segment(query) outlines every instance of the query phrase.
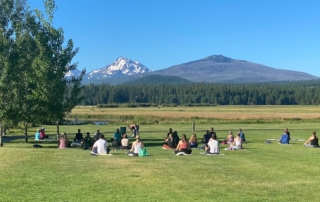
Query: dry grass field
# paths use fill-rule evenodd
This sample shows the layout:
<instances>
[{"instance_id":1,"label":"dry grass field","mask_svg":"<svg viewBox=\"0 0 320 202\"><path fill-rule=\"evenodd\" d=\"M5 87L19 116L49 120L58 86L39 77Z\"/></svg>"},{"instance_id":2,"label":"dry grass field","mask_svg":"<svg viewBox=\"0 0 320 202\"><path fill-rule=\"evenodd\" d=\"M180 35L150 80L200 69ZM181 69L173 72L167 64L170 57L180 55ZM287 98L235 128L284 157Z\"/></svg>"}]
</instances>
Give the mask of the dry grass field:
<instances>
[{"instance_id":1,"label":"dry grass field","mask_svg":"<svg viewBox=\"0 0 320 202\"><path fill-rule=\"evenodd\" d=\"M190 118L194 117L201 118L226 119L238 119L242 120L251 119L320 119L320 106L299 106L295 105L293 106L224 106L202 107L163 107L159 108L155 107L137 108L97 108L93 106L79 106L73 109L71 115L75 116L78 115L101 115L124 116L138 116L151 117L174 118Z\"/></svg>"}]
</instances>

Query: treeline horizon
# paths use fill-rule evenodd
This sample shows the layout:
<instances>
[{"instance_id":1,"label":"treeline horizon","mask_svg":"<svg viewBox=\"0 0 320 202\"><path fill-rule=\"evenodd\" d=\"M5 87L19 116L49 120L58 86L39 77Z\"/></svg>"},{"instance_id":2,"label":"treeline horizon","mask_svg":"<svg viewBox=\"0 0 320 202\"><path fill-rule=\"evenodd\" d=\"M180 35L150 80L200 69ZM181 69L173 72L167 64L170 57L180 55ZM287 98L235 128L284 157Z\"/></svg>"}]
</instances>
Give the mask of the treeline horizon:
<instances>
[{"instance_id":1,"label":"treeline horizon","mask_svg":"<svg viewBox=\"0 0 320 202\"><path fill-rule=\"evenodd\" d=\"M125 104L134 107L141 103L142 106L173 105L198 106L223 105L315 105L320 104L320 81L313 81L296 82L278 83L232 84L197 83L183 84L153 84L149 85L141 84L134 85L126 84L115 85L105 84L91 84L83 86L83 90L82 95L84 98L80 104L83 105L95 105L116 107L116 104Z\"/></svg>"}]
</instances>

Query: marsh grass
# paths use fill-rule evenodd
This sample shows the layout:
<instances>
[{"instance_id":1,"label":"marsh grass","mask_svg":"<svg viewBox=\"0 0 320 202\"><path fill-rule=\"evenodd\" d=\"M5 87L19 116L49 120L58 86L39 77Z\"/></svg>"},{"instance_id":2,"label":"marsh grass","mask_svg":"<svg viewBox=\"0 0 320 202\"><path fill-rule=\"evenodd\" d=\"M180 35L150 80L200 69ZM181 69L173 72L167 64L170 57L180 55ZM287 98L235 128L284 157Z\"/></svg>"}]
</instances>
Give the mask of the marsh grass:
<instances>
[{"instance_id":1,"label":"marsh grass","mask_svg":"<svg viewBox=\"0 0 320 202\"><path fill-rule=\"evenodd\" d=\"M140 133L151 156L147 157L130 157L125 155L125 151L114 151L112 156L90 156L89 152L76 148L62 150L56 149L56 142L36 142L30 137L29 143L23 143L23 139L19 139L8 142L0 150L1 159L0 168L1 201L313 201L318 199L320 195L315 189L320 183L319 168L320 164L319 159L320 149L313 149L302 147L303 142L293 141L291 145L279 145L274 141L270 144L264 143L267 138L279 138L284 128L288 127L294 139L307 139L313 130L319 129L318 123L296 123L232 124L228 123L214 124L196 124L196 132L199 142L205 130L211 127L216 129L219 139L225 138L229 129L235 132L241 127L244 131L248 142L244 144L245 149L238 151L224 151L225 145L221 145L223 155L217 156L211 156L201 155L198 149L193 150L193 154L188 156L175 156L172 151L162 149L162 141L170 126L180 134L186 133L190 138L191 130L191 123L187 124L177 124L141 125ZM92 133L99 128L109 140L116 128L124 125L103 125L99 126L89 125L73 126L61 126L60 131L66 132L71 140L79 127L83 133L88 131ZM55 126L45 126L48 135L55 137ZM31 148L34 143L40 143L44 148L40 149ZM29 130L35 131L36 127Z\"/></svg>"}]
</instances>

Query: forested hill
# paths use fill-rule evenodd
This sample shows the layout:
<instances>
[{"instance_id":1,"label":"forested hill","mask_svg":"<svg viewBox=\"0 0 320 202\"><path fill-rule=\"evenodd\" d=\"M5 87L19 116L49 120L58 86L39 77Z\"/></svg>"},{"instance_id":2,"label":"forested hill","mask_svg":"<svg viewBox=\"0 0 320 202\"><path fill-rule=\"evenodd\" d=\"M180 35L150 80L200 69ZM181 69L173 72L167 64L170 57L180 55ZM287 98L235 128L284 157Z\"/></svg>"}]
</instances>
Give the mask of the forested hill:
<instances>
[{"instance_id":1,"label":"forested hill","mask_svg":"<svg viewBox=\"0 0 320 202\"><path fill-rule=\"evenodd\" d=\"M81 104L84 105L91 105L117 103L143 103L166 104L182 105L195 104L239 105L303 105L320 104L320 80L314 80L316 81L283 83L263 84L223 84L203 83L181 84L176 85L166 84L154 85L156 84L144 85L127 85L123 84L114 86L107 84L96 85L92 84L84 86L83 94L85 98Z\"/></svg>"},{"instance_id":2,"label":"forested hill","mask_svg":"<svg viewBox=\"0 0 320 202\"><path fill-rule=\"evenodd\" d=\"M222 55L213 55L202 59L181 64L177 65L164 69L153 72L158 74L165 75L174 75L195 82L229 83L262 83L269 82L300 81L304 81L316 79L320 78L303 72L300 72L273 68L264 65L242 60L233 59Z\"/></svg>"},{"instance_id":3,"label":"forested hill","mask_svg":"<svg viewBox=\"0 0 320 202\"><path fill-rule=\"evenodd\" d=\"M126 82L123 84L135 84L133 85L144 84L149 85L154 84L158 85L159 84L183 84L192 83L192 82L186 79L181 78L176 76L172 76L154 75L146 75L148 76L141 77L141 78Z\"/></svg>"}]
</instances>

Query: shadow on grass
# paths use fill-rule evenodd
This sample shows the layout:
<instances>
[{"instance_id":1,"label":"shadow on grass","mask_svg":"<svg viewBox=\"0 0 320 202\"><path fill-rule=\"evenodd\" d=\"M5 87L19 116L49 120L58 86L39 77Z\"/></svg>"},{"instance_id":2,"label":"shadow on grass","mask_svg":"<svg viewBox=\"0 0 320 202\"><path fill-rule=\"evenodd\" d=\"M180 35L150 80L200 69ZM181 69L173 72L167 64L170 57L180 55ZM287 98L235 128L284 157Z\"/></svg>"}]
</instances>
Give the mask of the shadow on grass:
<instances>
[{"instance_id":1,"label":"shadow on grass","mask_svg":"<svg viewBox=\"0 0 320 202\"><path fill-rule=\"evenodd\" d=\"M42 148L56 148L58 147L58 143L55 139L55 141L38 141L30 138L28 141L28 143L25 143L25 140L23 136L11 136L13 137L9 137L3 138L7 140L5 140L5 144L29 144L31 148L34 144L37 144L42 146ZM164 141L164 139L162 138L141 138L141 139L144 143L145 147L158 147L163 145ZM130 144L131 145L134 140L135 142L135 139L133 138L129 138ZM80 147L72 147L69 149L83 149ZM199 146L203 145L200 142L199 141ZM110 142L110 140L106 140L108 141L109 144ZM112 147L111 145L111 148L115 148L117 147Z\"/></svg>"}]
</instances>

